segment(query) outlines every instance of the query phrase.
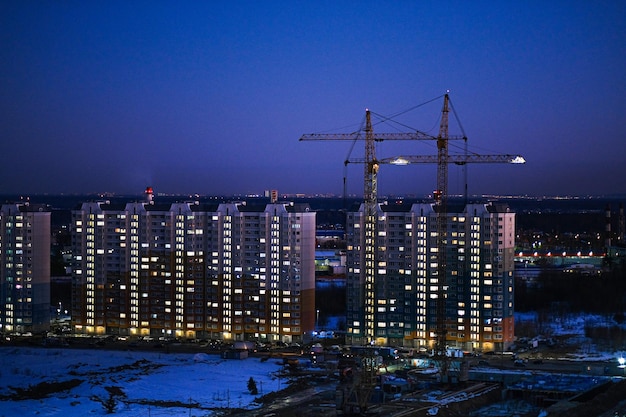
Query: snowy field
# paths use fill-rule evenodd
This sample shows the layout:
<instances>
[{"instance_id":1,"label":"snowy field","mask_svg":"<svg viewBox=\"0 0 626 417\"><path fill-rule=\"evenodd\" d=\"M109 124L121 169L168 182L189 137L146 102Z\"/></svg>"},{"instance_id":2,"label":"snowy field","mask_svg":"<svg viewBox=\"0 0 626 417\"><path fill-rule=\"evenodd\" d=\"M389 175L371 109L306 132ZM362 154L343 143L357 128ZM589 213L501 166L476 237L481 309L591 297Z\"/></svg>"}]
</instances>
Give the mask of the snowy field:
<instances>
[{"instance_id":1,"label":"snowy field","mask_svg":"<svg viewBox=\"0 0 626 417\"><path fill-rule=\"evenodd\" d=\"M593 361L600 361L615 360L619 358L626 358L626 345L621 341L594 340L585 335L585 328L605 329L610 328L620 328L626 333L626 323L617 324L612 318L595 314L573 314L557 315L541 318L535 312L525 313L515 312L516 335L523 326L531 324L536 333L535 338L542 340L553 337L562 341L562 345L567 349L565 354L561 348L554 351L558 356L552 358L557 359L563 359ZM546 358L551 357L547 354Z\"/></svg>"},{"instance_id":2,"label":"snowy field","mask_svg":"<svg viewBox=\"0 0 626 417\"><path fill-rule=\"evenodd\" d=\"M152 352L1 347L0 352L0 417L31 416L92 416L107 415L110 410L117 416L149 417L182 416L218 416L223 409L234 408L248 409L260 406L253 402L256 397L279 389L281 382L277 375L282 366L272 359L263 362L258 358L250 358L243 360L225 360L216 355L196 354L169 354ZM254 397L248 389L248 382L251 376L254 380L259 393Z\"/></svg>"}]
</instances>

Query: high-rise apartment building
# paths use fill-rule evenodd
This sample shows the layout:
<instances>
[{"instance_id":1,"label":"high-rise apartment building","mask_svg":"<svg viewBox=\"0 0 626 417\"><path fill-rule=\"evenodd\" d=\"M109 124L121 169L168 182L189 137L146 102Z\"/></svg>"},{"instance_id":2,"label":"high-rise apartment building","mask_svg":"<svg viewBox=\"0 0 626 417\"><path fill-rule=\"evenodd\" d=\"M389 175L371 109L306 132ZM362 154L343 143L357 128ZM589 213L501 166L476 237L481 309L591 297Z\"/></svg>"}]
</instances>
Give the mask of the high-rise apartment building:
<instances>
[{"instance_id":1,"label":"high-rise apartment building","mask_svg":"<svg viewBox=\"0 0 626 417\"><path fill-rule=\"evenodd\" d=\"M15 204L3 204L0 208L0 331L23 333L48 331L50 324L50 270L51 214L47 206L37 204L17 203Z\"/></svg>"},{"instance_id":2,"label":"high-rise apartment building","mask_svg":"<svg viewBox=\"0 0 626 417\"><path fill-rule=\"evenodd\" d=\"M373 283L366 282L365 271L367 260L364 255L365 229L364 209L348 213L346 228L347 252L347 343L419 347L434 347L437 322L436 306L440 283L438 277L437 213L434 204L414 204L401 212L400 206L378 204L373 267L375 271ZM446 286L445 319L448 346L465 350L501 350L512 343L514 335L514 268L515 214L504 205L488 204L468 204L457 207L448 203L445 243ZM374 319L366 322L365 309L367 305L374 305ZM365 329L366 323L373 323L373 329Z\"/></svg>"},{"instance_id":3,"label":"high-rise apartment building","mask_svg":"<svg viewBox=\"0 0 626 417\"><path fill-rule=\"evenodd\" d=\"M306 204L276 203L253 207L245 203L202 204L195 202L165 204L149 201L121 204L102 202L83 203L80 209L72 211L73 269L73 298L72 317L74 330L79 333L96 334L144 335L235 340L301 341L305 333L314 330L315 314L314 292L315 288L315 215Z\"/></svg>"}]
</instances>

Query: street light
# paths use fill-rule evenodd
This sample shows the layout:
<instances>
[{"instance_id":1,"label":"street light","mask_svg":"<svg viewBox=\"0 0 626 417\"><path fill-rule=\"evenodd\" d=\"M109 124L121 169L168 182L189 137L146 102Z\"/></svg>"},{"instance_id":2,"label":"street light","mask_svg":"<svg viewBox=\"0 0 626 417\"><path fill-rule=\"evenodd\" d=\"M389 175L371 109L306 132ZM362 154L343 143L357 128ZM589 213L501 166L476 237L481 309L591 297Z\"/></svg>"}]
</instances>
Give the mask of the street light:
<instances>
[{"instance_id":1,"label":"street light","mask_svg":"<svg viewBox=\"0 0 626 417\"><path fill-rule=\"evenodd\" d=\"M316 322L315 324L316 330L319 330L319 314L320 310L318 309L316 309Z\"/></svg>"},{"instance_id":2,"label":"street light","mask_svg":"<svg viewBox=\"0 0 626 417\"><path fill-rule=\"evenodd\" d=\"M618 367L623 369L626 376L626 359L622 356L618 358L619 367L618 365Z\"/></svg>"}]
</instances>

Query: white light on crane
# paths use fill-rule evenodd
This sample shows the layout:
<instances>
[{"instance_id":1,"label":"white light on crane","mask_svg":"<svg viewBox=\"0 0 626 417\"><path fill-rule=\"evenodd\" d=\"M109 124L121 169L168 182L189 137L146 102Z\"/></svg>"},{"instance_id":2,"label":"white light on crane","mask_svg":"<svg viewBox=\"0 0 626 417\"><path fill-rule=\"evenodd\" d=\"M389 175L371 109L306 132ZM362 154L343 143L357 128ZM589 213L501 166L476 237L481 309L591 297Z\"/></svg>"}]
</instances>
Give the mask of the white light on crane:
<instances>
[{"instance_id":1,"label":"white light on crane","mask_svg":"<svg viewBox=\"0 0 626 417\"><path fill-rule=\"evenodd\" d=\"M402 157L398 157L394 159L390 162L390 163L394 165L398 165L402 166L410 164L408 163L410 162L406 159Z\"/></svg>"},{"instance_id":2,"label":"white light on crane","mask_svg":"<svg viewBox=\"0 0 626 417\"><path fill-rule=\"evenodd\" d=\"M517 156L511 160L510 163L517 164L524 164L526 162L524 158L521 156Z\"/></svg>"}]
</instances>

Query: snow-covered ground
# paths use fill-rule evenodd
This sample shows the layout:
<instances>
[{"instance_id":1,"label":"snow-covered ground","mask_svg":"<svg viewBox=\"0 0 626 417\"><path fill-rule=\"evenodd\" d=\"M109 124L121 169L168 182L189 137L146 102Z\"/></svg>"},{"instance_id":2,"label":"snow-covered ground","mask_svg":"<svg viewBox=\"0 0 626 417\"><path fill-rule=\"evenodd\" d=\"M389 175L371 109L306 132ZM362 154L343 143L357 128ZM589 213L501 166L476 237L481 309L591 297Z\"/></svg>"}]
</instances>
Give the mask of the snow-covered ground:
<instances>
[{"instance_id":1,"label":"snow-covered ground","mask_svg":"<svg viewBox=\"0 0 626 417\"><path fill-rule=\"evenodd\" d=\"M0 417L31 416L69 417L107 415L108 409L115 409L115 416L130 417L208 417L217 416L227 409L247 409L260 407L253 401L260 396L286 387L286 381L278 377L283 364L274 358L264 362L257 358L238 360L225 360L216 355L131 351L86 350L26 347L0 347ZM567 340L567 360L615 360L620 357L626 357L626 346L614 345L612 349L600 347L585 335L584 325L597 327L615 325L602 316L582 315L542 318L529 314L516 314L516 325L532 324L536 337L546 338L553 337ZM246 387L251 376L256 383L259 395L252 395ZM48 390L50 394L36 398L36 394ZM544 353L546 359L548 354L556 351L549 350Z\"/></svg>"},{"instance_id":2,"label":"snow-covered ground","mask_svg":"<svg viewBox=\"0 0 626 417\"><path fill-rule=\"evenodd\" d=\"M232 408L255 408L259 405L252 402L255 398L284 387L285 381L279 379L277 373L283 366L273 359L262 362L258 357L241 360L225 360L216 355L196 354L170 354L150 352L1 347L0 352L0 417L31 416L71 416L106 415L109 408L115 410L115 415L132 417L209 416L218 415L219 409ZM248 382L251 376L254 380L259 394L253 396L248 389ZM31 398L44 390L55 391L42 398Z\"/></svg>"},{"instance_id":3,"label":"snow-covered ground","mask_svg":"<svg viewBox=\"0 0 626 417\"><path fill-rule=\"evenodd\" d=\"M535 333L533 338L545 341L547 339L554 338L559 340L563 349L556 349L554 359L563 359L593 361L599 361L616 360L621 357L626 359L626 346L621 341L601 340L594 340L586 335L585 328L620 328L626 330L626 323L617 324L613 318L596 314L574 314L552 315L548 317L541 317L535 312L524 313L516 312L515 317L516 334L526 326L531 326Z\"/></svg>"}]
</instances>

